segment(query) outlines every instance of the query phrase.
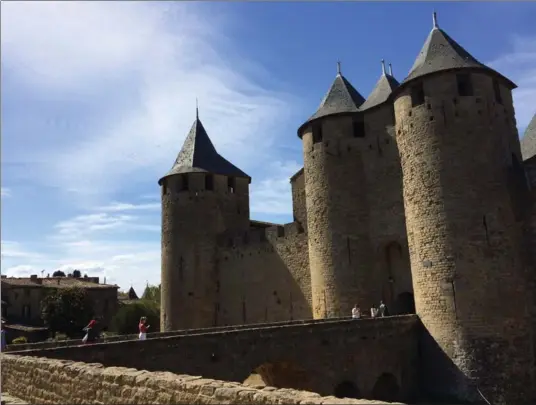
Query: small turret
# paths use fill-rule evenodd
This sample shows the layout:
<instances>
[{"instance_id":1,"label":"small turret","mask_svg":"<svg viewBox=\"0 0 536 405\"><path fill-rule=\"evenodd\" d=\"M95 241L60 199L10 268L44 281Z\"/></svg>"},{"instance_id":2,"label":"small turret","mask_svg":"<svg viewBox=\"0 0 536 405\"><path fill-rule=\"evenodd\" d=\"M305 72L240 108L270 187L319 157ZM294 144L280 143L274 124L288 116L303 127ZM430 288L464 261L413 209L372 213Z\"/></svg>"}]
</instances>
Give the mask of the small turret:
<instances>
[{"instance_id":1,"label":"small turret","mask_svg":"<svg viewBox=\"0 0 536 405\"><path fill-rule=\"evenodd\" d=\"M218 315L216 271L216 239L219 234L225 231L243 232L249 228L249 189L250 177L224 158L217 152L197 114L196 118L171 170L158 181L162 191L162 271L161 294L161 329L165 331L212 326Z\"/></svg>"}]
</instances>

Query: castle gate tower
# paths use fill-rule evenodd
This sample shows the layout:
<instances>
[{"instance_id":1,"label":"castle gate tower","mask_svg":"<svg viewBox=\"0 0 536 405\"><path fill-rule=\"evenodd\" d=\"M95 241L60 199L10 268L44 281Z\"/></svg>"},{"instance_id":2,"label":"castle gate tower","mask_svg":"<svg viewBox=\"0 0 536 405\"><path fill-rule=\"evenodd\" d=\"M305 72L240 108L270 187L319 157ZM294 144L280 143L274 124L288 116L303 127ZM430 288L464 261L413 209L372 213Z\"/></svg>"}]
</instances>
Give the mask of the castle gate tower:
<instances>
[{"instance_id":1,"label":"castle gate tower","mask_svg":"<svg viewBox=\"0 0 536 405\"><path fill-rule=\"evenodd\" d=\"M357 109L365 100L341 74L340 70L316 113L298 129L298 134L303 142L306 203L313 314L314 318L336 317L350 314L352 306L357 303L365 308L378 300L379 292L366 287L374 285L368 280L373 273L371 266L371 251L368 236L368 207L362 157L358 144L363 141L363 122Z\"/></svg>"},{"instance_id":2,"label":"castle gate tower","mask_svg":"<svg viewBox=\"0 0 536 405\"><path fill-rule=\"evenodd\" d=\"M381 286L380 294L375 301L382 299L387 306L390 314L415 313L404 209L402 186L402 172L395 134L395 119L392 92L400 85L392 74L391 65L388 73L382 59L382 74L365 102L359 107L364 123L363 142L358 143L363 160L367 183L367 195L370 212L369 234L374 258L374 271L373 287Z\"/></svg>"},{"instance_id":3,"label":"castle gate tower","mask_svg":"<svg viewBox=\"0 0 536 405\"><path fill-rule=\"evenodd\" d=\"M422 385L435 394L482 403L482 396L494 404L531 404L533 358L527 285L520 227L516 221L508 180L510 171L519 151L519 145L512 149L511 130L513 110L511 92L516 86L502 75L480 63L437 26L434 14L434 26L408 76L395 92L396 133L403 173L403 189L416 309L429 335L423 342L424 379Z\"/></svg>"},{"instance_id":4,"label":"castle gate tower","mask_svg":"<svg viewBox=\"0 0 536 405\"><path fill-rule=\"evenodd\" d=\"M162 198L162 257L161 280L161 331L207 327L213 326L219 310L217 299L219 287L217 281L216 244L217 236L224 231L247 231L249 224L249 189L250 177L218 154L198 117L197 117L171 170L159 180Z\"/></svg>"}]
</instances>

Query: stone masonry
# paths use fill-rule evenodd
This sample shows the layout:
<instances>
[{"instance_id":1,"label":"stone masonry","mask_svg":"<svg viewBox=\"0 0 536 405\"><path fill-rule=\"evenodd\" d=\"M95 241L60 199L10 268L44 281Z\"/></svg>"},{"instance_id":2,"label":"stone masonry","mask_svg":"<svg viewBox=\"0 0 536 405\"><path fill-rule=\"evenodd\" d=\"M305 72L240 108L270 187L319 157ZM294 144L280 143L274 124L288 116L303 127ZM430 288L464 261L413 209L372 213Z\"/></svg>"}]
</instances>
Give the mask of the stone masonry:
<instances>
[{"instance_id":1,"label":"stone masonry","mask_svg":"<svg viewBox=\"0 0 536 405\"><path fill-rule=\"evenodd\" d=\"M107 367L116 366L155 371L167 371L179 374L200 375L207 378L243 383L253 372L257 372L268 385L283 388L291 388L317 392L322 395L339 395L340 390L346 387L354 397L383 400L406 400L414 397L417 389L418 341L421 324L415 314L374 320L329 320L256 327L193 333L179 332L174 336L150 338L146 341L123 341L90 345L48 348L9 352L16 355L27 355L88 363L100 363Z\"/></svg>"},{"instance_id":2,"label":"stone masonry","mask_svg":"<svg viewBox=\"0 0 536 405\"><path fill-rule=\"evenodd\" d=\"M62 360L55 360L43 358L2 355L2 389L14 392L29 403L50 404L172 404L268 404L272 403L299 404L323 404L388 405L384 402L353 399L339 399L332 396L323 397L316 393L289 389L277 389L271 386L260 389L236 383L220 381L195 376L181 375L168 372L151 372L121 367L104 367L100 364L91 364ZM7 404L23 403L8 398Z\"/></svg>"}]
</instances>

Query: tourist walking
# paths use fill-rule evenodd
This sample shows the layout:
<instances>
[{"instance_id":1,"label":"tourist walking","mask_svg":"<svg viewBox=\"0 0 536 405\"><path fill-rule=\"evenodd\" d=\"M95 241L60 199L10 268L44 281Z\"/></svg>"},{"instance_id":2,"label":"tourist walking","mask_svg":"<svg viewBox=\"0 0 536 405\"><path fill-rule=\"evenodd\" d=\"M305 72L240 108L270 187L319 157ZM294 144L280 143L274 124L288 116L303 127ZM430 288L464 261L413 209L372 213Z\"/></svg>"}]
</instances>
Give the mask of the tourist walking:
<instances>
[{"instance_id":1,"label":"tourist walking","mask_svg":"<svg viewBox=\"0 0 536 405\"><path fill-rule=\"evenodd\" d=\"M356 304L352 309L352 318L355 319L359 319L361 317L361 313L360 309Z\"/></svg>"},{"instance_id":2,"label":"tourist walking","mask_svg":"<svg viewBox=\"0 0 536 405\"><path fill-rule=\"evenodd\" d=\"M142 317L140 318L139 327L139 340L146 340L147 335L147 331L150 326L151 325L146 325L147 320L146 317Z\"/></svg>"},{"instance_id":3,"label":"tourist walking","mask_svg":"<svg viewBox=\"0 0 536 405\"><path fill-rule=\"evenodd\" d=\"M97 322L94 318L93 318L83 330L87 332L86 333L82 340L83 343L93 342L95 339L95 329Z\"/></svg>"}]
</instances>

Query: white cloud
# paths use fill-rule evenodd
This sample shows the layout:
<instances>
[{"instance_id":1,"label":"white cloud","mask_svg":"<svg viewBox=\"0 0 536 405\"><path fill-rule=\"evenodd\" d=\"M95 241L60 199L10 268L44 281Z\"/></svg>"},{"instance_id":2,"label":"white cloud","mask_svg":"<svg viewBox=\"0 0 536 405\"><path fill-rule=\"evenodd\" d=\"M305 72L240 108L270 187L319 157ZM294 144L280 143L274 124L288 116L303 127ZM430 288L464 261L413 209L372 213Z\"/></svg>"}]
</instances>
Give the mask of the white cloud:
<instances>
[{"instance_id":1,"label":"white cloud","mask_svg":"<svg viewBox=\"0 0 536 405\"><path fill-rule=\"evenodd\" d=\"M275 214L278 215L292 213L292 199L290 177L296 173L302 166L293 160L286 162L276 162L271 165L269 172L271 176L261 181L257 184L253 183L250 191L251 199L251 213Z\"/></svg>"},{"instance_id":2,"label":"white cloud","mask_svg":"<svg viewBox=\"0 0 536 405\"><path fill-rule=\"evenodd\" d=\"M520 130L527 127L531 119L536 112L536 37L525 37L515 36L512 41L512 50L493 61L487 64L515 82L518 86L513 93L516 112L516 119Z\"/></svg>"},{"instance_id":3,"label":"white cloud","mask_svg":"<svg viewBox=\"0 0 536 405\"><path fill-rule=\"evenodd\" d=\"M194 101L197 96L200 101L200 115L217 148L234 163L247 169L261 164L267 150L294 109L296 102L287 94L267 90L251 79L251 71L261 72L236 54L226 39L223 17L216 19L208 14L199 19L194 3L46 2L13 2L2 6L2 43L3 63L25 81L29 82L39 91L46 91L51 98L72 93L74 98L86 94L96 95L100 104L105 103L111 93L121 101L114 101L112 118L89 120L93 124L76 137L71 136L42 150L33 152L32 160L44 166L37 174L42 182L88 197L112 192L125 184L120 180L154 181L169 169L194 118ZM263 77L263 82L269 81L270 77Z\"/></svg>"},{"instance_id":4,"label":"white cloud","mask_svg":"<svg viewBox=\"0 0 536 405\"><path fill-rule=\"evenodd\" d=\"M1 197L6 198L11 197L11 190L8 188L1 187L0 192L1 190Z\"/></svg>"},{"instance_id":5,"label":"white cloud","mask_svg":"<svg viewBox=\"0 0 536 405\"><path fill-rule=\"evenodd\" d=\"M0 253L2 259L8 258L25 259L35 259L41 257L39 254L26 250L22 247L20 243L12 241L7 241L1 240L1 249Z\"/></svg>"},{"instance_id":6,"label":"white cloud","mask_svg":"<svg viewBox=\"0 0 536 405\"><path fill-rule=\"evenodd\" d=\"M11 265L3 263L2 273L11 276L23 277L33 274L40 274L45 269L44 275L51 274L56 270L61 270L68 273L76 269L89 276L97 276L101 278L101 282L106 278L106 283L117 284L123 289L128 289L131 284L141 293L146 283L155 284L160 284L160 247L158 243L125 241L104 241L98 240L83 240L56 244L54 252L48 255L40 255L23 260L21 264Z\"/></svg>"},{"instance_id":7,"label":"white cloud","mask_svg":"<svg viewBox=\"0 0 536 405\"><path fill-rule=\"evenodd\" d=\"M113 202L107 205L95 208L95 210L107 212L133 211L158 211L162 208L160 203L150 203L136 204L116 202Z\"/></svg>"},{"instance_id":8,"label":"white cloud","mask_svg":"<svg viewBox=\"0 0 536 405\"><path fill-rule=\"evenodd\" d=\"M74 217L68 220L62 221L54 225L58 232L52 239L60 239L79 240L83 237L97 233L104 233L104 232L116 234L119 232L136 231L140 231L159 232L161 227L155 224L139 222L139 217L130 215L118 214L110 214L104 213L87 214Z\"/></svg>"}]
</instances>

